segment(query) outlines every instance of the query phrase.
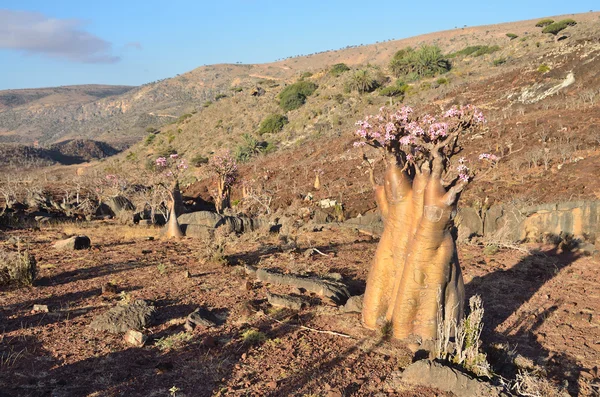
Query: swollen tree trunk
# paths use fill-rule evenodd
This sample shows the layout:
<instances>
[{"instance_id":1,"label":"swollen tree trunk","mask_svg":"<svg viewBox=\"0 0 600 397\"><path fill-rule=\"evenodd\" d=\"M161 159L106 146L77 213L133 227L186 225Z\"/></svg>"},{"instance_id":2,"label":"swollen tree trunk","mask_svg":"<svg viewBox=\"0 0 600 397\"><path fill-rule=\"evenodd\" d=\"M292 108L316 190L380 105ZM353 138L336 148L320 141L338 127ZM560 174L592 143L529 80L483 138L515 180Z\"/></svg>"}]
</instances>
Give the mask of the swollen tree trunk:
<instances>
[{"instance_id":1,"label":"swollen tree trunk","mask_svg":"<svg viewBox=\"0 0 600 397\"><path fill-rule=\"evenodd\" d=\"M217 196L215 199L215 205L217 213L222 214L223 210L230 207L230 200L231 188L226 182L226 176L220 176L218 180L217 191Z\"/></svg>"},{"instance_id":2,"label":"swollen tree trunk","mask_svg":"<svg viewBox=\"0 0 600 397\"><path fill-rule=\"evenodd\" d=\"M455 242L451 233L452 221L456 208L457 195L460 191L458 186L447 190L442 183L441 166L430 168L427 162L418 167L412 178L393 162L388 165L384 179L384 186L375 186L375 196L384 220L384 228L367 281L362 315L364 325L372 330L391 322L393 337L400 339L417 338L424 341L437 339L438 320L459 322L463 315L464 286L456 252Z\"/></svg>"},{"instance_id":3,"label":"swollen tree trunk","mask_svg":"<svg viewBox=\"0 0 600 397\"><path fill-rule=\"evenodd\" d=\"M177 219L177 201L180 196L178 181L176 181L170 195L171 197L171 205L166 235L167 238L176 238L176 239L184 237Z\"/></svg>"}]
</instances>

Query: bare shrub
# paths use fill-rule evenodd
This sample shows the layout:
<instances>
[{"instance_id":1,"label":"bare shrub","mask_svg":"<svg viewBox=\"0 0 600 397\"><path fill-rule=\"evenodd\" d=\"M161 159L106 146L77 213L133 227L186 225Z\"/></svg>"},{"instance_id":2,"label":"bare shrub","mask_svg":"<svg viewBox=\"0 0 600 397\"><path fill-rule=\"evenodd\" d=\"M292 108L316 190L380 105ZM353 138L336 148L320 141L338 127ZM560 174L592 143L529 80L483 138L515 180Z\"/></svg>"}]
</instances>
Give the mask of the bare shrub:
<instances>
[{"instance_id":1,"label":"bare shrub","mask_svg":"<svg viewBox=\"0 0 600 397\"><path fill-rule=\"evenodd\" d=\"M519 370L515 380L513 381L511 389L515 391L519 396L536 397L560 397L566 396L570 395L560 388L551 383L548 379L540 376L532 372Z\"/></svg>"},{"instance_id":2,"label":"bare shrub","mask_svg":"<svg viewBox=\"0 0 600 397\"><path fill-rule=\"evenodd\" d=\"M438 318L438 333L436 341L436 349L435 353L437 358L450 361L461 366L479 376L492 377L491 367L487 360L486 354L481 351L481 343L480 338L483 327L483 319L484 309L480 296L476 295L471 297L469 301L470 311L469 315L457 324L455 320L442 319ZM454 343L449 342L454 334Z\"/></svg>"},{"instance_id":3,"label":"bare shrub","mask_svg":"<svg viewBox=\"0 0 600 397\"><path fill-rule=\"evenodd\" d=\"M36 276L37 271L35 258L29 254L28 250L21 250L19 247L19 250L15 252L0 250L0 285L14 284L23 285L32 285Z\"/></svg>"}]
</instances>

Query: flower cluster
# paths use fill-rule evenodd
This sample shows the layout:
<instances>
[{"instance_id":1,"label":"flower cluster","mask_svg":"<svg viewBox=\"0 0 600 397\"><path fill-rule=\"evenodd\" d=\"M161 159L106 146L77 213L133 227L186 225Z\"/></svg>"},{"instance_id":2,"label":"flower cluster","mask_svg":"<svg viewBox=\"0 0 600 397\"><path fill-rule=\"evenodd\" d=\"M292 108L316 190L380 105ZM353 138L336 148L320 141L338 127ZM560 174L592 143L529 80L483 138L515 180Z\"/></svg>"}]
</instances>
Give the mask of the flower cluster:
<instances>
[{"instance_id":1,"label":"flower cluster","mask_svg":"<svg viewBox=\"0 0 600 397\"><path fill-rule=\"evenodd\" d=\"M355 134L361 139L353 144L356 148L367 145L383 148L389 151L401 151L412 157L423 154L428 144L436 144L445 140L454 132L467 129L486 122L484 117L480 110L471 105L453 107L437 117L427 114L421 117L415 117L413 109L406 105L394 112L382 106L378 115L370 115L356 122L357 129Z\"/></svg>"},{"instance_id":2,"label":"flower cluster","mask_svg":"<svg viewBox=\"0 0 600 397\"><path fill-rule=\"evenodd\" d=\"M209 164L210 168L224 181L226 186L230 186L235 182L237 175L238 166L236 160L234 159L229 151L223 151L223 152L216 154L210 159Z\"/></svg>"},{"instance_id":3,"label":"flower cluster","mask_svg":"<svg viewBox=\"0 0 600 397\"><path fill-rule=\"evenodd\" d=\"M495 155L487 153L483 153L479 155L479 160L485 160L489 161L493 163L497 162L499 159L499 157Z\"/></svg>"},{"instance_id":4,"label":"flower cluster","mask_svg":"<svg viewBox=\"0 0 600 397\"><path fill-rule=\"evenodd\" d=\"M465 182L469 182L470 176L470 170L466 165L466 160L463 156L458 160L459 164L456 169L458 173L459 180Z\"/></svg>"},{"instance_id":5,"label":"flower cluster","mask_svg":"<svg viewBox=\"0 0 600 397\"><path fill-rule=\"evenodd\" d=\"M178 178L180 172L188 168L188 166L185 160L179 158L178 154L172 154L168 157L158 157L155 162L156 168L160 171L164 173L164 175L170 178L173 177L176 179Z\"/></svg>"}]
</instances>

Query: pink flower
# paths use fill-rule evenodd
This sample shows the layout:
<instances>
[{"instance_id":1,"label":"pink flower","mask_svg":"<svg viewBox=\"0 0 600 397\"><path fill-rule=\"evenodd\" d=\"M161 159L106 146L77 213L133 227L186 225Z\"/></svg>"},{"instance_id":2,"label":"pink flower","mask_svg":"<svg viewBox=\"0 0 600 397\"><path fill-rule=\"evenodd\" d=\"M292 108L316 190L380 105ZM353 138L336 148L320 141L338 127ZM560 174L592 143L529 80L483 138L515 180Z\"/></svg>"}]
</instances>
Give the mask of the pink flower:
<instances>
[{"instance_id":1,"label":"pink flower","mask_svg":"<svg viewBox=\"0 0 600 397\"><path fill-rule=\"evenodd\" d=\"M167 159L164 157L160 157L156 159L156 164L157 166L166 167L167 165Z\"/></svg>"},{"instance_id":2,"label":"pink flower","mask_svg":"<svg viewBox=\"0 0 600 397\"><path fill-rule=\"evenodd\" d=\"M171 154L170 157L172 159L176 159L178 158L178 154Z\"/></svg>"}]
</instances>

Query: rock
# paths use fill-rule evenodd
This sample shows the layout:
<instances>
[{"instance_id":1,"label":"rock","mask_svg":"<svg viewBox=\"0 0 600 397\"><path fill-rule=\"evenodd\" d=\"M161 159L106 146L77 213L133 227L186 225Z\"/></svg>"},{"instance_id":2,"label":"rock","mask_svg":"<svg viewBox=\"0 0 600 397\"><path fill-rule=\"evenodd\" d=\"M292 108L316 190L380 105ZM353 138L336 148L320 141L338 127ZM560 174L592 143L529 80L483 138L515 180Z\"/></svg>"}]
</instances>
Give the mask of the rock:
<instances>
[{"instance_id":1,"label":"rock","mask_svg":"<svg viewBox=\"0 0 600 397\"><path fill-rule=\"evenodd\" d=\"M90 327L97 331L107 331L113 333L123 333L129 330L140 330L146 327L151 321L155 308L143 300L137 300L132 303L127 305L118 305L98 316L90 323Z\"/></svg>"},{"instance_id":2,"label":"rock","mask_svg":"<svg viewBox=\"0 0 600 397\"><path fill-rule=\"evenodd\" d=\"M278 386L276 381L271 381L267 383L267 387L271 389L276 389L277 387Z\"/></svg>"},{"instance_id":3,"label":"rock","mask_svg":"<svg viewBox=\"0 0 600 397\"><path fill-rule=\"evenodd\" d=\"M216 341L213 336L207 335L209 336L204 337L201 343L202 345L202 346L210 348L216 346Z\"/></svg>"},{"instance_id":4,"label":"rock","mask_svg":"<svg viewBox=\"0 0 600 397\"><path fill-rule=\"evenodd\" d=\"M42 312L49 313L49 309L47 305L35 304L33 306L32 312Z\"/></svg>"},{"instance_id":5,"label":"rock","mask_svg":"<svg viewBox=\"0 0 600 397\"><path fill-rule=\"evenodd\" d=\"M136 347L143 347L149 338L141 332L134 330L129 330L125 333L124 338L125 342Z\"/></svg>"},{"instance_id":6,"label":"rock","mask_svg":"<svg viewBox=\"0 0 600 397\"><path fill-rule=\"evenodd\" d=\"M335 219L333 216L324 211L320 209L316 209L312 218L315 223L320 224L329 223L334 221Z\"/></svg>"},{"instance_id":7,"label":"rock","mask_svg":"<svg viewBox=\"0 0 600 397\"><path fill-rule=\"evenodd\" d=\"M57 242L52 246L58 250L77 250L86 249L90 248L91 244L89 237L85 236L74 236Z\"/></svg>"},{"instance_id":8,"label":"rock","mask_svg":"<svg viewBox=\"0 0 600 397\"><path fill-rule=\"evenodd\" d=\"M270 304L274 306L286 308L293 310L301 310L305 303L301 298L288 295L284 295L274 294L267 292L267 299Z\"/></svg>"},{"instance_id":9,"label":"rock","mask_svg":"<svg viewBox=\"0 0 600 397\"><path fill-rule=\"evenodd\" d=\"M396 373L392 373L392 379L391 386L395 389L401 389L401 385L394 385L394 379L413 385L419 385L438 389L446 392L450 392L459 397L503 396L501 390L487 383L478 380L468 375L457 370L429 360L420 360L408 366L400 376Z\"/></svg>"},{"instance_id":10,"label":"rock","mask_svg":"<svg viewBox=\"0 0 600 397\"><path fill-rule=\"evenodd\" d=\"M477 211L470 207L463 207L459 209L455 219L455 224L458 230L458 241L468 241L475 236L483 236L483 222Z\"/></svg>"},{"instance_id":11,"label":"rock","mask_svg":"<svg viewBox=\"0 0 600 397\"><path fill-rule=\"evenodd\" d=\"M117 286L115 284L108 282L102 286L102 295L113 295L117 294L118 290Z\"/></svg>"},{"instance_id":12,"label":"rock","mask_svg":"<svg viewBox=\"0 0 600 397\"><path fill-rule=\"evenodd\" d=\"M590 256L594 255L598 253L598 249L593 244L589 243L580 243L577 248L577 252L581 254L586 256Z\"/></svg>"},{"instance_id":13,"label":"rock","mask_svg":"<svg viewBox=\"0 0 600 397\"><path fill-rule=\"evenodd\" d=\"M188 315L184 327L188 332L193 331L196 327L201 326L206 328L210 328L216 326L218 321L214 314L210 310L201 307L197 309L193 312Z\"/></svg>"},{"instance_id":14,"label":"rock","mask_svg":"<svg viewBox=\"0 0 600 397\"><path fill-rule=\"evenodd\" d=\"M329 273L324 277L338 282L342 282L343 280L343 276L339 273Z\"/></svg>"},{"instance_id":15,"label":"rock","mask_svg":"<svg viewBox=\"0 0 600 397\"><path fill-rule=\"evenodd\" d=\"M186 278L191 278L191 275L189 271L187 270L186 269L183 273L183 277Z\"/></svg>"},{"instance_id":16,"label":"rock","mask_svg":"<svg viewBox=\"0 0 600 397\"><path fill-rule=\"evenodd\" d=\"M363 304L363 299L364 295L359 295L361 296L353 296L348 299L345 305L340 308L341 311L345 313L360 313L362 312Z\"/></svg>"},{"instance_id":17,"label":"rock","mask_svg":"<svg viewBox=\"0 0 600 397\"><path fill-rule=\"evenodd\" d=\"M253 286L253 283L249 280L244 280L241 285L241 290L249 291L252 290Z\"/></svg>"}]
</instances>

